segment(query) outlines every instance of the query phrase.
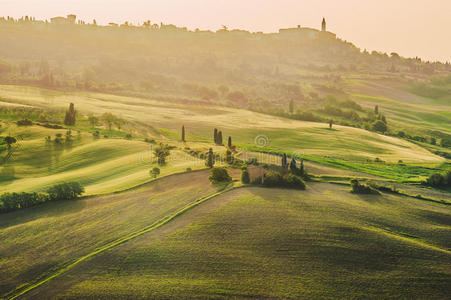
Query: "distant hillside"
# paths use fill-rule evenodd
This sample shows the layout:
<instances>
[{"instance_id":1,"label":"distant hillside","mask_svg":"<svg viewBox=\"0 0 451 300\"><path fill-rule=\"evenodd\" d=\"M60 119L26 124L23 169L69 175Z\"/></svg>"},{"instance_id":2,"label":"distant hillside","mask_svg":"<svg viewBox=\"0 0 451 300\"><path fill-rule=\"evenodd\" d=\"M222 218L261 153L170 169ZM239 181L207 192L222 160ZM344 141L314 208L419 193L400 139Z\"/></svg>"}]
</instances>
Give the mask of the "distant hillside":
<instances>
[{"instance_id":1,"label":"distant hillside","mask_svg":"<svg viewBox=\"0 0 451 300\"><path fill-rule=\"evenodd\" d=\"M170 25L146 23L139 27L127 25L98 26L91 24L56 24L28 19L19 20L7 19L0 20L0 38L6 47L0 47L0 82L5 83L42 85L51 87L84 89L110 92L129 91L157 96L173 96L187 98L197 98L221 103L255 107L266 103L286 105L290 99L300 102L315 99L318 95L331 94L339 95L342 91L342 83L347 78L371 78L381 76L399 79L423 80L433 75L440 76L451 72L451 65L436 63L424 63L418 58L411 59L401 58L398 54L368 53L345 41L335 38L334 34L307 28L297 28L282 30L276 34L252 33L240 30L192 31ZM52 22L63 22L58 19Z\"/></svg>"}]
</instances>

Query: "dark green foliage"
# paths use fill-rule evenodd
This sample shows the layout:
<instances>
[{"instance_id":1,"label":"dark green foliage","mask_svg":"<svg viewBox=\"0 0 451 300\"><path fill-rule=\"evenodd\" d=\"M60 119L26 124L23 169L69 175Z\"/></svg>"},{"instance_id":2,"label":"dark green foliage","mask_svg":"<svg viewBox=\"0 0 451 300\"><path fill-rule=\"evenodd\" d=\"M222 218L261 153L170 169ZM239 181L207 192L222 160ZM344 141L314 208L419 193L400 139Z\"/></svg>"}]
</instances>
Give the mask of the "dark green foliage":
<instances>
[{"instance_id":1,"label":"dark green foliage","mask_svg":"<svg viewBox=\"0 0 451 300\"><path fill-rule=\"evenodd\" d=\"M154 167L150 172L151 175L155 178L157 178L160 174L160 169L158 167Z\"/></svg>"},{"instance_id":2,"label":"dark green foliage","mask_svg":"<svg viewBox=\"0 0 451 300\"><path fill-rule=\"evenodd\" d=\"M443 138L441 141L441 147L447 148L451 148L451 139L449 139Z\"/></svg>"},{"instance_id":3,"label":"dark green foliage","mask_svg":"<svg viewBox=\"0 0 451 300\"><path fill-rule=\"evenodd\" d=\"M182 142L186 142L185 135L185 128L183 124L182 129L181 140Z\"/></svg>"},{"instance_id":4,"label":"dark green foliage","mask_svg":"<svg viewBox=\"0 0 451 300\"><path fill-rule=\"evenodd\" d=\"M71 126L75 125L76 121L76 112L73 103L70 103L69 109L66 113L64 121L64 124L67 125Z\"/></svg>"},{"instance_id":5,"label":"dark green foliage","mask_svg":"<svg viewBox=\"0 0 451 300\"><path fill-rule=\"evenodd\" d=\"M34 206L50 201L50 195L43 193L5 193L0 196L0 213L4 213L9 212L16 210L30 207Z\"/></svg>"},{"instance_id":6,"label":"dark green foliage","mask_svg":"<svg viewBox=\"0 0 451 300\"><path fill-rule=\"evenodd\" d=\"M160 165L162 165L166 164L166 159L170 154L170 148L168 145L160 144L159 146L154 149L154 153L157 159L157 163Z\"/></svg>"},{"instance_id":7,"label":"dark green foliage","mask_svg":"<svg viewBox=\"0 0 451 300\"><path fill-rule=\"evenodd\" d=\"M227 150L226 153L226 159L227 163L232 164L233 164L233 159L232 152L229 150Z\"/></svg>"},{"instance_id":8,"label":"dark green foliage","mask_svg":"<svg viewBox=\"0 0 451 300\"><path fill-rule=\"evenodd\" d=\"M296 174L298 172L297 163L295 159L296 158L292 158L290 165L290 171L294 174Z\"/></svg>"},{"instance_id":9,"label":"dark green foliage","mask_svg":"<svg viewBox=\"0 0 451 300\"><path fill-rule=\"evenodd\" d=\"M451 187L451 170L448 171L444 173L432 173L426 181L425 184L429 186L434 187L442 188Z\"/></svg>"},{"instance_id":10,"label":"dark green foliage","mask_svg":"<svg viewBox=\"0 0 451 300\"><path fill-rule=\"evenodd\" d=\"M377 120L373 123L372 124L372 128L374 131L381 132L383 133L387 131L387 127L386 123L381 120Z\"/></svg>"},{"instance_id":11,"label":"dark green foliage","mask_svg":"<svg viewBox=\"0 0 451 300\"><path fill-rule=\"evenodd\" d=\"M229 182L232 180L232 179L225 168L219 167L215 168L213 168L211 169L211 173L209 177L209 179L212 183Z\"/></svg>"},{"instance_id":12,"label":"dark green foliage","mask_svg":"<svg viewBox=\"0 0 451 300\"><path fill-rule=\"evenodd\" d=\"M399 130L398 135L400 138L404 138L406 136L405 132L401 131L400 132Z\"/></svg>"},{"instance_id":13,"label":"dark green foliage","mask_svg":"<svg viewBox=\"0 0 451 300\"><path fill-rule=\"evenodd\" d=\"M156 141L154 139L146 138L143 140L147 143L154 144L156 144Z\"/></svg>"},{"instance_id":14,"label":"dark green foliage","mask_svg":"<svg viewBox=\"0 0 451 300\"><path fill-rule=\"evenodd\" d=\"M77 182L68 182L70 183L65 183L56 185L52 187L47 191L50 197L50 200L54 201L67 200L74 200L84 192L84 188Z\"/></svg>"},{"instance_id":15,"label":"dark green foliage","mask_svg":"<svg viewBox=\"0 0 451 300\"><path fill-rule=\"evenodd\" d=\"M431 138L431 143L430 141L431 145L436 145L436 138L432 137Z\"/></svg>"},{"instance_id":16,"label":"dark green foliage","mask_svg":"<svg viewBox=\"0 0 451 300\"><path fill-rule=\"evenodd\" d=\"M232 147L232 139L230 135L228 138L228 148L231 149Z\"/></svg>"},{"instance_id":17,"label":"dark green foliage","mask_svg":"<svg viewBox=\"0 0 451 300\"><path fill-rule=\"evenodd\" d=\"M218 130L216 127L214 130L214 143L217 144L218 144Z\"/></svg>"},{"instance_id":18,"label":"dark green foliage","mask_svg":"<svg viewBox=\"0 0 451 300\"><path fill-rule=\"evenodd\" d=\"M207 152L206 161L206 166L210 168L214 168L213 167L215 163L215 158L212 148L210 148L208 154Z\"/></svg>"},{"instance_id":19,"label":"dark green foliage","mask_svg":"<svg viewBox=\"0 0 451 300\"><path fill-rule=\"evenodd\" d=\"M219 145L223 145L223 142L222 131L219 131L217 137L217 144Z\"/></svg>"},{"instance_id":20,"label":"dark green foliage","mask_svg":"<svg viewBox=\"0 0 451 300\"><path fill-rule=\"evenodd\" d=\"M29 126L33 125L33 122L31 120L27 119L23 119L18 121L17 120L17 125L20 126Z\"/></svg>"},{"instance_id":21,"label":"dark green foliage","mask_svg":"<svg viewBox=\"0 0 451 300\"><path fill-rule=\"evenodd\" d=\"M4 139L5 144L6 143L8 150L11 149L12 144L15 144L17 141L18 140L14 137L10 136L6 136Z\"/></svg>"},{"instance_id":22,"label":"dark green foliage","mask_svg":"<svg viewBox=\"0 0 451 300\"><path fill-rule=\"evenodd\" d=\"M331 119L329 122L329 127L331 130L333 126L333 122Z\"/></svg>"},{"instance_id":23,"label":"dark green foliage","mask_svg":"<svg viewBox=\"0 0 451 300\"><path fill-rule=\"evenodd\" d=\"M379 114L379 110L378 105L376 105L374 111L374 112L377 116Z\"/></svg>"},{"instance_id":24,"label":"dark green foliage","mask_svg":"<svg viewBox=\"0 0 451 300\"><path fill-rule=\"evenodd\" d=\"M32 207L43 203L51 201L70 200L74 200L84 192L84 188L77 182L70 182L56 185L49 189L47 193L5 193L0 196L0 213L4 213L9 212L20 209Z\"/></svg>"},{"instance_id":25,"label":"dark green foliage","mask_svg":"<svg viewBox=\"0 0 451 300\"><path fill-rule=\"evenodd\" d=\"M242 183L245 184L249 184L250 182L250 176L247 168L243 168L242 170L241 179Z\"/></svg>"},{"instance_id":26,"label":"dark green foliage","mask_svg":"<svg viewBox=\"0 0 451 300\"><path fill-rule=\"evenodd\" d=\"M263 185L267 187L283 187L287 188L305 190L305 184L301 178L295 175L289 173L284 175L283 176L280 172L274 171L268 171L264 177L263 181Z\"/></svg>"},{"instance_id":27,"label":"dark green foliage","mask_svg":"<svg viewBox=\"0 0 451 300\"><path fill-rule=\"evenodd\" d=\"M125 135L125 139L129 139L128 140L132 139L132 134L128 133Z\"/></svg>"},{"instance_id":28,"label":"dark green foliage","mask_svg":"<svg viewBox=\"0 0 451 300\"><path fill-rule=\"evenodd\" d=\"M287 168L288 166L287 155L285 152L282 156L281 162L281 166L284 168Z\"/></svg>"},{"instance_id":29,"label":"dark green foliage","mask_svg":"<svg viewBox=\"0 0 451 300\"><path fill-rule=\"evenodd\" d=\"M362 184L361 185L357 179L352 179L351 182L351 192L357 194L379 194L379 192L371 187L367 185Z\"/></svg>"}]
</instances>

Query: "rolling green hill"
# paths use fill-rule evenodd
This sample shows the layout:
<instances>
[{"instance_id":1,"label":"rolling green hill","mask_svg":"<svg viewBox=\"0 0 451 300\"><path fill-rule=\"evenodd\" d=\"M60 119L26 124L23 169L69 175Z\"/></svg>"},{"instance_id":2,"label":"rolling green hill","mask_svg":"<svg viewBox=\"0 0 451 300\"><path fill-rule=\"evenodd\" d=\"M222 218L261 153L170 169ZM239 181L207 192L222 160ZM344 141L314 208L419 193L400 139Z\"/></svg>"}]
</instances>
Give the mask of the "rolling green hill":
<instances>
[{"instance_id":1,"label":"rolling green hill","mask_svg":"<svg viewBox=\"0 0 451 300\"><path fill-rule=\"evenodd\" d=\"M451 245L448 237L451 232L449 207L406 197L386 194L361 196L350 194L346 186L323 183L309 183L306 192L275 189L243 188L228 192L205 201L160 227L145 233L81 262L22 296L26 299L64 297L80 299L87 298L178 298L191 297L214 298L308 298L335 297L358 298L363 297L380 298L392 297L447 298L447 283L451 278L450 267ZM5 274L9 283L3 286L3 292L38 277L43 273L49 275L87 253L134 230L151 224L158 218L214 191L207 181L205 172L174 176L125 194L92 198L77 202L61 203L61 208L47 206L11 214L1 221L2 252L9 253L8 248L20 242L22 251L2 259L4 267L14 263L20 257L26 257L28 262L15 268L16 277ZM38 248L31 246L41 241L45 235L48 242ZM178 182L178 187L172 188L169 181ZM32 256L40 259L29 260Z\"/></svg>"}]
</instances>

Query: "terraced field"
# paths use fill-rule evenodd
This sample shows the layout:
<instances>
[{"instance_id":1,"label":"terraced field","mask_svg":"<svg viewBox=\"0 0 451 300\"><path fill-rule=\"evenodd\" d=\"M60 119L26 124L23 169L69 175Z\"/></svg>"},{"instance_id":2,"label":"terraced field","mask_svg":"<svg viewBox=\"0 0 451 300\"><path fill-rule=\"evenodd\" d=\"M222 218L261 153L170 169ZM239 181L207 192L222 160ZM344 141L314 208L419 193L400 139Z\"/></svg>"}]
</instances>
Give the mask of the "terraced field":
<instances>
[{"instance_id":1,"label":"terraced field","mask_svg":"<svg viewBox=\"0 0 451 300\"><path fill-rule=\"evenodd\" d=\"M448 206L421 201L411 198L385 194L381 196L372 195L362 196L350 194L347 187L325 183L309 183L306 191L253 188L242 188L208 200L174 219L169 223L80 263L64 273L24 295L26 299L44 298L99 299L124 298L260 298L336 298L446 298L449 292L451 247L451 215ZM144 210L136 211L136 217L141 218Z\"/></svg>"}]
</instances>

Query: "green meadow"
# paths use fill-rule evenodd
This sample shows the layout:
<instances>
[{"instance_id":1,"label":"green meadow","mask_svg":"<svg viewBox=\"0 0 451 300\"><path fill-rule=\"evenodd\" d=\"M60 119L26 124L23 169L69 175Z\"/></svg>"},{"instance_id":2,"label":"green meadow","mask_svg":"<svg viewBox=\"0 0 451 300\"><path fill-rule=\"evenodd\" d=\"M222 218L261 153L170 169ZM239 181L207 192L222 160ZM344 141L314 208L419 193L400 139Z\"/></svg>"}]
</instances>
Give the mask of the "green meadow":
<instances>
[{"instance_id":1,"label":"green meadow","mask_svg":"<svg viewBox=\"0 0 451 300\"><path fill-rule=\"evenodd\" d=\"M451 232L449 207L391 194L361 196L349 194L347 186L311 182L305 192L275 189L243 188L223 194L193 208L164 226L97 255L90 260L81 262L66 272L24 295L24 299L61 297L75 299L98 298L216 298L362 298L446 298L448 293L447 284L451 278L450 268L451 246L448 236Z\"/></svg>"}]
</instances>

